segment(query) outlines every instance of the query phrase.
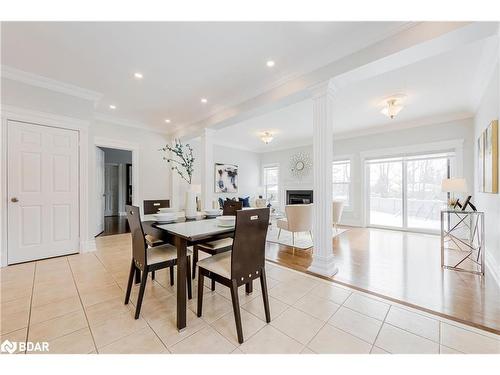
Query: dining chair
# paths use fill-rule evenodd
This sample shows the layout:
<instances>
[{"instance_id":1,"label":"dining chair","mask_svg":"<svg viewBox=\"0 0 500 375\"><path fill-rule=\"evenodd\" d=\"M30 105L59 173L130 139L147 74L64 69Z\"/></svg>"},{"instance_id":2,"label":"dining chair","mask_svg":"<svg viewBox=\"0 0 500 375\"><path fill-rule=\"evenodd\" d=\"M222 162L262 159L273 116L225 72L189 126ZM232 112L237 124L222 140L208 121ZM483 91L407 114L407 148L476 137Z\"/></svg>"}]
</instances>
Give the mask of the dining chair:
<instances>
[{"instance_id":1,"label":"dining chair","mask_svg":"<svg viewBox=\"0 0 500 375\"><path fill-rule=\"evenodd\" d=\"M234 239L231 252L224 252L198 261L198 283L197 316L202 317L204 276L230 288L238 339L240 345L244 341L243 337L238 292L238 288L243 285L249 285L255 279L260 278L265 314L267 323L271 322L265 268L265 249L266 237L269 225L269 208L262 208L237 211Z\"/></svg>"},{"instance_id":2,"label":"dining chair","mask_svg":"<svg viewBox=\"0 0 500 375\"><path fill-rule=\"evenodd\" d=\"M168 244L149 248L146 242L140 216L139 207L126 205L126 211L127 217L131 231L132 241L132 259L125 300L125 305L129 302L134 275L136 276L142 273L138 298L136 306L135 319L139 317L147 280L149 272L153 273L158 270L166 268L171 268L171 283L173 280L172 273L173 267L177 265L177 248ZM190 259L189 254L187 257L187 280L188 298L192 299L192 293Z\"/></svg>"},{"instance_id":3,"label":"dining chair","mask_svg":"<svg viewBox=\"0 0 500 375\"><path fill-rule=\"evenodd\" d=\"M338 224L340 223L343 211L344 205L344 201L336 200L334 200L332 206L332 214L334 229L337 234L338 230Z\"/></svg>"},{"instance_id":4,"label":"dining chair","mask_svg":"<svg viewBox=\"0 0 500 375\"><path fill-rule=\"evenodd\" d=\"M231 247L233 242L233 238L224 238L222 239L216 240L204 243L197 244L193 246L193 265L192 274L193 280L196 276L196 265L198 261L199 251L202 251L211 255L214 255L231 250ZM237 211L242 209L242 201L236 201L226 200L223 205L223 215L230 216L235 216ZM215 281L212 281L211 290L214 291L215 289Z\"/></svg>"},{"instance_id":5,"label":"dining chair","mask_svg":"<svg viewBox=\"0 0 500 375\"><path fill-rule=\"evenodd\" d=\"M292 233L292 244L294 254L295 252L295 233L304 232L309 232L312 241L312 220L313 204L296 204L292 205L286 205L285 208L286 218L280 219L277 222L277 227L279 228L278 235L278 240L282 229L288 231Z\"/></svg>"},{"instance_id":6,"label":"dining chair","mask_svg":"<svg viewBox=\"0 0 500 375\"><path fill-rule=\"evenodd\" d=\"M143 200L143 211L144 215L154 214L158 213L160 208L166 208L170 207L170 200ZM146 235L146 241L149 247L153 247L161 245L165 243L161 240L154 237L150 235Z\"/></svg>"}]
</instances>

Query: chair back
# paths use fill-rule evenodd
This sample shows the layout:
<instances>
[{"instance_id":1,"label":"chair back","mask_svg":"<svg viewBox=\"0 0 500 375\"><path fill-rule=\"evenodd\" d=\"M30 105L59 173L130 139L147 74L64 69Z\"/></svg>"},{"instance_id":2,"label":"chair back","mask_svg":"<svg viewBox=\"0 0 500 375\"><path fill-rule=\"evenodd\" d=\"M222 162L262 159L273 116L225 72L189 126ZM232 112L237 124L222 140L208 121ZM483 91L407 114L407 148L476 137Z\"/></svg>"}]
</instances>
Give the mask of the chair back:
<instances>
[{"instance_id":1,"label":"chair back","mask_svg":"<svg viewBox=\"0 0 500 375\"><path fill-rule=\"evenodd\" d=\"M340 222L342 215L344 206L344 202L342 201L333 201L333 222L334 224L338 224Z\"/></svg>"},{"instance_id":2,"label":"chair back","mask_svg":"<svg viewBox=\"0 0 500 375\"><path fill-rule=\"evenodd\" d=\"M260 270L264 269L265 259L265 250L266 238L269 225L270 208L261 208L256 209L241 210L236 213L236 220L231 259L231 279L236 279L238 286L246 283L260 276Z\"/></svg>"},{"instance_id":3,"label":"chair back","mask_svg":"<svg viewBox=\"0 0 500 375\"><path fill-rule=\"evenodd\" d=\"M129 225L131 231L132 241L132 253L134 261L139 268L143 269L147 264L147 258L146 256L147 246L144 233L142 226L140 215L140 211L139 207L135 206L126 205L126 212Z\"/></svg>"},{"instance_id":4,"label":"chair back","mask_svg":"<svg viewBox=\"0 0 500 375\"><path fill-rule=\"evenodd\" d=\"M288 230L294 232L306 232L312 230L312 222L313 208L313 204L295 204L293 205L286 205L285 209L288 225Z\"/></svg>"},{"instance_id":5,"label":"chair back","mask_svg":"<svg viewBox=\"0 0 500 375\"><path fill-rule=\"evenodd\" d=\"M236 216L236 211L241 210L242 210L242 203L243 202L239 201L225 200L223 206L223 215Z\"/></svg>"},{"instance_id":6,"label":"chair back","mask_svg":"<svg viewBox=\"0 0 500 375\"><path fill-rule=\"evenodd\" d=\"M170 202L167 198L167 200L144 200L144 204L143 211L144 215L152 214L156 214L160 208L169 208L170 206Z\"/></svg>"}]
</instances>

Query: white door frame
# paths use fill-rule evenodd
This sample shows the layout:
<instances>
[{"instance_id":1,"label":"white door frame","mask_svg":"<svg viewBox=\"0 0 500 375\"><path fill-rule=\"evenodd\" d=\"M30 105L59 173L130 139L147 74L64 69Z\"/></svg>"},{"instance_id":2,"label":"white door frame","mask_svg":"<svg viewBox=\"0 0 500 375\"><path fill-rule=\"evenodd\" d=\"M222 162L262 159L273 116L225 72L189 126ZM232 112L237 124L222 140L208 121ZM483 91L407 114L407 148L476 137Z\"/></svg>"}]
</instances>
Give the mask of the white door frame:
<instances>
[{"instance_id":1,"label":"white door frame","mask_svg":"<svg viewBox=\"0 0 500 375\"><path fill-rule=\"evenodd\" d=\"M79 145L79 219L79 243L80 253L95 249L93 241L89 241L88 214L88 132L89 122L83 120L37 111L28 110L17 107L7 106L2 106L0 140L0 153L2 161L0 165L0 175L2 183L0 187L1 192L0 209L0 267L7 266L8 240L8 179L7 140L8 136L7 121L16 121L64 129L75 130L78 132Z\"/></svg>"},{"instance_id":2,"label":"white door frame","mask_svg":"<svg viewBox=\"0 0 500 375\"><path fill-rule=\"evenodd\" d=\"M139 207L139 174L140 170L139 159L139 154L140 148L138 144L134 143L124 142L125 141L101 137L94 137L94 147L101 147L124 150L132 152L132 204ZM95 157L95 150L94 152L94 159Z\"/></svg>"}]
</instances>

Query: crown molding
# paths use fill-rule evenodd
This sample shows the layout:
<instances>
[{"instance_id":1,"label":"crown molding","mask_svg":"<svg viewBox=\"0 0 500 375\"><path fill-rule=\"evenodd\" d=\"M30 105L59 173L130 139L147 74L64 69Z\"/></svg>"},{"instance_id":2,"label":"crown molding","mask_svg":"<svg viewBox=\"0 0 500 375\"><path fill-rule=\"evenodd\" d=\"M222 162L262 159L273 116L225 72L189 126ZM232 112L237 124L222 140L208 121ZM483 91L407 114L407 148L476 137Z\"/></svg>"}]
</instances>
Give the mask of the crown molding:
<instances>
[{"instance_id":1,"label":"crown molding","mask_svg":"<svg viewBox=\"0 0 500 375\"><path fill-rule=\"evenodd\" d=\"M427 126L436 124L441 124L453 121L458 121L467 119L471 119L475 116L473 112L460 112L458 113L454 113L427 117L409 121L390 124L385 124L377 126L373 126L357 130L344 132L334 133L334 141L359 137L363 136L372 135L407 129Z\"/></svg>"},{"instance_id":2,"label":"crown molding","mask_svg":"<svg viewBox=\"0 0 500 375\"><path fill-rule=\"evenodd\" d=\"M24 83L29 85L38 87L61 93L83 99L94 102L95 103L101 99L103 95L98 92L86 89L73 85L42 76L17 69L6 65L1 65L1 76L4 78Z\"/></svg>"},{"instance_id":3,"label":"crown molding","mask_svg":"<svg viewBox=\"0 0 500 375\"><path fill-rule=\"evenodd\" d=\"M108 123L121 126L143 130L150 132L157 133L163 135L171 136L171 132L167 130L163 131L158 129L153 128L145 124L140 122L136 122L121 118L119 118L105 114L96 112L93 120L101 121L105 123Z\"/></svg>"}]
</instances>

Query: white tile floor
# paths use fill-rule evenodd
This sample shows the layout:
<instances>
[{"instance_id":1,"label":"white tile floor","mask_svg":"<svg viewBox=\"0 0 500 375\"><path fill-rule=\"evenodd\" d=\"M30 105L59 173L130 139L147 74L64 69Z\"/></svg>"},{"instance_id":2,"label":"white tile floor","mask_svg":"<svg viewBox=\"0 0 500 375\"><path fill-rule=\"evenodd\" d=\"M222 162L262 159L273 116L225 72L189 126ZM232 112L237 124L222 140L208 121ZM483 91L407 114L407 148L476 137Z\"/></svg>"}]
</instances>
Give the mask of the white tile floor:
<instances>
[{"instance_id":1,"label":"white tile floor","mask_svg":"<svg viewBox=\"0 0 500 375\"><path fill-rule=\"evenodd\" d=\"M7 339L15 341L49 341L51 353L235 353L367 353L379 354L394 353L500 353L500 336L466 326L378 298L270 263L266 266L268 278L272 323L265 323L260 285L255 283L253 294L247 295L241 290L242 320L245 342L238 346L231 304L227 288L217 284L216 293L205 287L204 310L202 318L197 318L195 300L189 302L187 328L179 334L175 327L175 288L170 287L167 271L162 271L148 285L140 320L132 319L138 287L134 287L130 306L123 305L124 291L128 274L130 247L128 235L106 237L97 252L59 258L0 269L1 282L1 322L0 341ZM197 283L193 283L195 297Z\"/></svg>"}]
</instances>

